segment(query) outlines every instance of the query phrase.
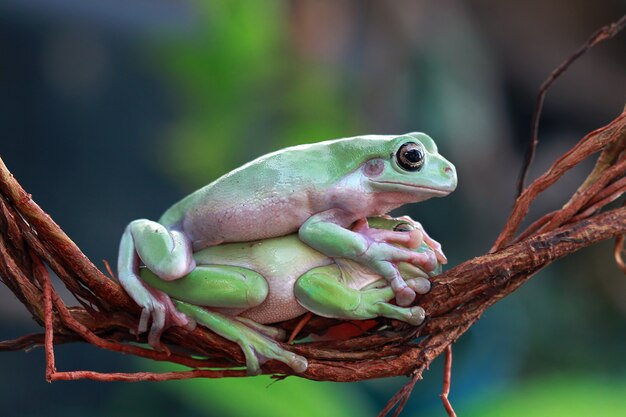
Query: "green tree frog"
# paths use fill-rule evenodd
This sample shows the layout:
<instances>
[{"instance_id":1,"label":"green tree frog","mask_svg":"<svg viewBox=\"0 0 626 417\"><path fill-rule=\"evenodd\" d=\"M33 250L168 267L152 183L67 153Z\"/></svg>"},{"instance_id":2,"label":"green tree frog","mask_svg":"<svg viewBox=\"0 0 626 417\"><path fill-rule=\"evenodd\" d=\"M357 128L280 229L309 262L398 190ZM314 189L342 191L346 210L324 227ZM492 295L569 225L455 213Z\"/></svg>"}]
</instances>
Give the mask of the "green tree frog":
<instances>
[{"instance_id":1,"label":"green tree frog","mask_svg":"<svg viewBox=\"0 0 626 417\"><path fill-rule=\"evenodd\" d=\"M457 182L455 167L439 154L435 142L425 133L409 133L402 135L367 135L291 147L262 156L223 176L186 197L167 210L157 222L141 219L131 222L124 231L120 245L118 261L118 276L121 284L142 309L138 332L146 331L151 317L153 334L164 327L166 320L179 324L182 319L166 300L143 286L138 274L141 263L164 281L177 280L194 270L196 263L193 253L206 248L233 242L249 242L297 233L300 241L329 257L348 259L378 274L389 282L399 305L408 306L415 297L415 293L401 277L396 264L402 261L431 270L434 259L424 254L390 244L388 236L404 234L388 230L379 235L371 228L369 234L347 229L357 220L386 213L404 204L447 195L455 189Z\"/></svg>"},{"instance_id":2,"label":"green tree frog","mask_svg":"<svg viewBox=\"0 0 626 417\"><path fill-rule=\"evenodd\" d=\"M283 330L264 325L295 318L309 311L321 316L350 320L358 320L385 317L417 325L423 322L426 313L420 306L402 307L388 302L395 297L393 291L381 275L353 260L341 258L331 258L303 243L296 233L292 235L252 242L223 244L206 248L193 254L196 267L188 275L173 281L163 280L147 268L141 268L141 278L151 291L169 295L177 311L191 323L197 322L229 340L238 343L244 353L249 374L258 374L263 360L274 359L284 362L299 373L307 369L307 359L285 350L272 339L284 339ZM387 232L388 243L435 258L440 249L436 243L431 247L425 242L432 242L417 223L406 217L398 218L381 217L357 221L351 231L358 233L374 231ZM404 281L417 293L424 294L430 290L429 275L440 272L440 264L435 260L433 270L425 271L409 263L402 262L397 265Z\"/></svg>"}]
</instances>

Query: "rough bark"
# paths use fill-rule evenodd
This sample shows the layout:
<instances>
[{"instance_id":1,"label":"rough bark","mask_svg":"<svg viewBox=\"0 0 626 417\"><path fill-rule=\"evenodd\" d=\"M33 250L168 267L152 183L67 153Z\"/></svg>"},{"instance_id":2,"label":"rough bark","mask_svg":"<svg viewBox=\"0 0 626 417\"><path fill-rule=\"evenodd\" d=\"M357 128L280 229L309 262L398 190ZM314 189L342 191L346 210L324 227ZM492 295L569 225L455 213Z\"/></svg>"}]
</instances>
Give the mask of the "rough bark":
<instances>
[{"instance_id":1,"label":"rough bark","mask_svg":"<svg viewBox=\"0 0 626 417\"><path fill-rule=\"evenodd\" d=\"M303 342L282 347L309 358L309 368L300 377L316 380L345 382L403 375L411 376L408 383L392 398L378 416L385 416L395 407L394 417L401 412L415 384L429 364L446 351L446 373L441 397L448 415L455 415L448 398L450 386L451 345L477 321L487 308L513 292L540 270L556 260L604 240L616 238L614 256L618 267L626 274L626 263L623 258L626 229L626 206L606 208L626 191L626 111L605 126L588 134L558 160L539 178L524 189L526 174L536 149L539 117L545 94L550 85L578 58L597 43L615 36L626 24L625 17L598 30L576 51L554 70L540 88L532 124L532 135L518 185L519 194L509 218L489 253L466 261L433 279L433 290L415 301L429 313L426 322L418 327L381 319L373 331L345 341ZM140 313L139 308L115 281L97 269L64 232L27 194L0 159L0 279L24 305L45 331L0 343L0 350L22 350L45 345L47 380L93 379L103 381L158 381L199 377L213 378L245 376L245 360L238 346L200 327L191 332L181 328L171 328L163 335L166 351L160 352L127 342L145 342L144 336L134 336ZM188 371L157 373L144 372L103 374L91 371L56 371L53 347L55 343L87 342L105 349L188 366ZM537 196L551 187L570 169L598 152L598 158L592 172L560 210L545 214L520 233L519 228ZM300 329L300 336L326 329L338 321L307 316L302 319L277 324L287 330ZM55 272L81 305L68 308L52 286L46 265ZM281 378L295 374L286 365L271 361L263 365L263 372Z\"/></svg>"},{"instance_id":2,"label":"rough bark","mask_svg":"<svg viewBox=\"0 0 626 417\"><path fill-rule=\"evenodd\" d=\"M298 376L315 380L336 381L353 381L419 373L472 325L488 307L514 291L535 273L555 260L598 242L623 235L626 231L626 207L620 207L602 212L602 208L626 191L625 176L626 112L607 125L587 135L523 192L517 200L510 218L490 253L464 262L435 278L432 291L416 301L428 311L428 320L420 328L381 320L387 328L345 341L301 343L282 347L308 357L309 369ZM163 339L169 347L183 348L190 354L161 352L125 343L138 340L131 333L138 321L139 309L115 281L106 276L91 263L71 240L22 188L0 159L0 277L40 324L48 323L48 379L158 380L198 377L244 376L244 359L237 345L227 341L202 328L190 332L180 328L168 330ZM52 343L76 342L88 342L107 349L190 366L191 371L160 374L100 374L86 371L56 372L53 363ZM575 165L599 151L600 155L594 171L561 210L545 215L516 238L517 230L532 201ZM83 306L67 307L52 288L44 263L50 267ZM23 349L44 343L47 337L43 333L0 343L0 350ZM283 364L271 361L262 366L266 374L291 375L292 371ZM333 325L335 321L317 318L304 327L303 334ZM280 324L287 329L294 328L296 321Z\"/></svg>"}]
</instances>

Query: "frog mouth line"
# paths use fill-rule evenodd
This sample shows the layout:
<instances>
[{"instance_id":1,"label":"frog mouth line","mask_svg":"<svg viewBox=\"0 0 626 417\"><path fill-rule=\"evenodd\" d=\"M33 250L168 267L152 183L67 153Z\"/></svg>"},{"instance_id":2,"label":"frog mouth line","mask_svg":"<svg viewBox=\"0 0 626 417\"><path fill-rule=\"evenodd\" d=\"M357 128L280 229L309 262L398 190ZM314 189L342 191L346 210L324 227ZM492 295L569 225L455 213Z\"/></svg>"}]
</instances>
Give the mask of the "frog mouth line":
<instances>
[{"instance_id":1,"label":"frog mouth line","mask_svg":"<svg viewBox=\"0 0 626 417\"><path fill-rule=\"evenodd\" d=\"M387 184L397 186L401 186L416 190L420 190L425 191L436 194L446 195L452 192L454 189L438 188L423 186L413 185L404 183L389 181L372 181L373 183L380 184Z\"/></svg>"}]
</instances>

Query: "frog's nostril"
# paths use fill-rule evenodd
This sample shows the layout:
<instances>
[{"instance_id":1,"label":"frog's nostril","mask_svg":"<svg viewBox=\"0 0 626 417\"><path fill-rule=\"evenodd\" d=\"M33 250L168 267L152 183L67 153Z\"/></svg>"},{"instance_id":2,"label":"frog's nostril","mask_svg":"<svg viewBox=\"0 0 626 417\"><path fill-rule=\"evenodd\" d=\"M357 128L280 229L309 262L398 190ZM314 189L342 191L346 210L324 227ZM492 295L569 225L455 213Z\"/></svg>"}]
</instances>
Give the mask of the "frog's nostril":
<instances>
[{"instance_id":1,"label":"frog's nostril","mask_svg":"<svg viewBox=\"0 0 626 417\"><path fill-rule=\"evenodd\" d=\"M445 167L444 169L444 173L447 174L451 174L453 171L451 167Z\"/></svg>"}]
</instances>

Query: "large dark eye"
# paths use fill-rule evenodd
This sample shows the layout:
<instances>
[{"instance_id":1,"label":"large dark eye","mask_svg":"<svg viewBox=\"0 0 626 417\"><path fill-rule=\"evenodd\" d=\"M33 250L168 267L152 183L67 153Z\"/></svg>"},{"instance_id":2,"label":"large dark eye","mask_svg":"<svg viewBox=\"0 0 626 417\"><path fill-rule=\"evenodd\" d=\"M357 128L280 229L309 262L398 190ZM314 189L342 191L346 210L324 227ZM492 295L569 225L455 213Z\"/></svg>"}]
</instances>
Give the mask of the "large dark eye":
<instances>
[{"instance_id":1,"label":"large dark eye","mask_svg":"<svg viewBox=\"0 0 626 417\"><path fill-rule=\"evenodd\" d=\"M424 152L421 146L413 142L407 142L401 146L396 155L397 163L404 169L408 171L416 171L420 170L424 162Z\"/></svg>"},{"instance_id":2,"label":"large dark eye","mask_svg":"<svg viewBox=\"0 0 626 417\"><path fill-rule=\"evenodd\" d=\"M393 230L399 232L409 232L415 229L414 228L414 227L407 223L401 223L397 225L396 225Z\"/></svg>"}]
</instances>

